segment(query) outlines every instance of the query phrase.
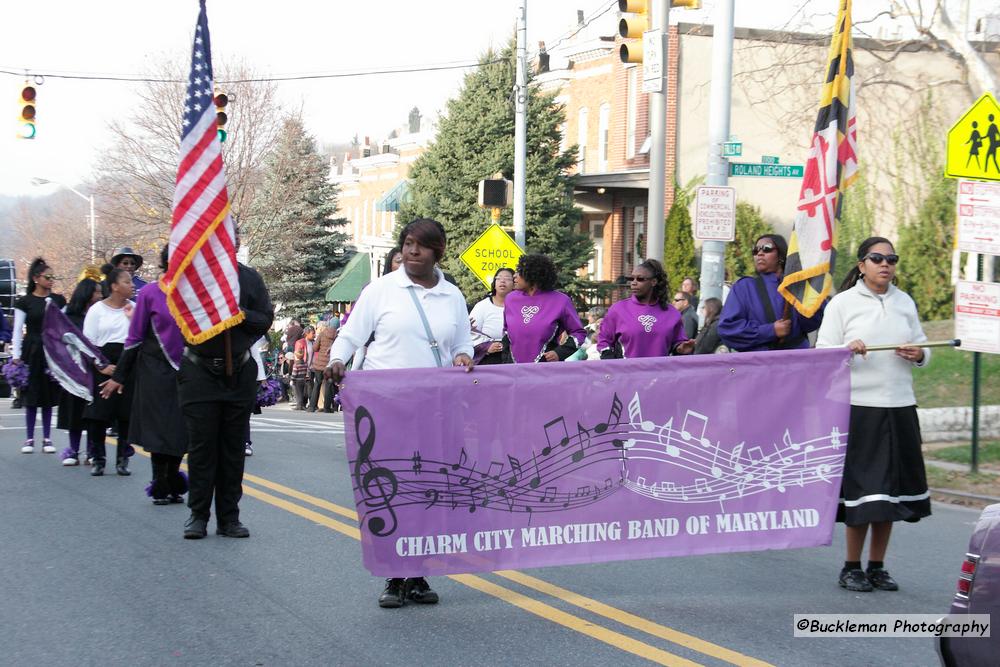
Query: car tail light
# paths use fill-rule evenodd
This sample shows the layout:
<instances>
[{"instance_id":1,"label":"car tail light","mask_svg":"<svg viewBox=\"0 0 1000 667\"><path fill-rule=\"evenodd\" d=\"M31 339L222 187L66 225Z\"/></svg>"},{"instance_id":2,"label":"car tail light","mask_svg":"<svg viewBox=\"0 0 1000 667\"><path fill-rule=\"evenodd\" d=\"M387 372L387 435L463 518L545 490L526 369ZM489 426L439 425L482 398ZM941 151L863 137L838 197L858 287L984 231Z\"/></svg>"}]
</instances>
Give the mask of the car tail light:
<instances>
[{"instance_id":1,"label":"car tail light","mask_svg":"<svg viewBox=\"0 0 1000 667\"><path fill-rule=\"evenodd\" d=\"M957 586L958 595L965 598L969 597L972 587L979 559L979 555L970 554L966 554L966 557L961 566L961 571Z\"/></svg>"}]
</instances>

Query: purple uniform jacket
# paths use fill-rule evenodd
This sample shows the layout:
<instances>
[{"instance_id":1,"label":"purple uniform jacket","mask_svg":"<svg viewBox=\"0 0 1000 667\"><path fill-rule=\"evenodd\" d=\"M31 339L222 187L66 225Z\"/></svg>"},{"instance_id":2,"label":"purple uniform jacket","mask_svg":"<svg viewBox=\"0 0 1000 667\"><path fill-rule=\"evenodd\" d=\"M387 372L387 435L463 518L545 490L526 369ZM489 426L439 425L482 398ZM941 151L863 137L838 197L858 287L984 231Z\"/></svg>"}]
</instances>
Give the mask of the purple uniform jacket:
<instances>
[{"instance_id":1,"label":"purple uniform jacket","mask_svg":"<svg viewBox=\"0 0 1000 667\"><path fill-rule=\"evenodd\" d=\"M640 303L633 294L629 299L612 304L602 322L597 345L600 352L613 346L616 340L620 340L623 347L625 358L654 357L667 356L675 344L688 339L684 329L681 313L670 304L665 310L658 304L647 305Z\"/></svg>"},{"instance_id":2,"label":"purple uniform jacket","mask_svg":"<svg viewBox=\"0 0 1000 667\"><path fill-rule=\"evenodd\" d=\"M184 347L183 336L167 306L166 296L157 281L147 285L140 290L135 300L135 304L125 345L126 350L139 346L146 338L151 327L168 362L175 370L179 369Z\"/></svg>"},{"instance_id":3,"label":"purple uniform jacket","mask_svg":"<svg viewBox=\"0 0 1000 667\"><path fill-rule=\"evenodd\" d=\"M576 341L577 347L585 341L586 333L570 298L566 295L557 291L538 292L530 296L519 290L514 290L505 298L504 313L505 327L510 343L510 350L515 363L535 363L542 357L550 343L557 342L561 333L565 331Z\"/></svg>"},{"instance_id":4,"label":"purple uniform jacket","mask_svg":"<svg viewBox=\"0 0 1000 667\"><path fill-rule=\"evenodd\" d=\"M732 349L743 352L769 350L777 341L772 322L768 322L764 307L760 300L754 277L743 277L734 285L724 305L718 324L718 332L724 344ZM794 308L790 308L791 330L787 337L785 349L809 348L809 343L804 335L819 328L825 304L812 318L803 318ZM782 318L786 302L777 290L779 279L777 273L761 274L776 318Z\"/></svg>"}]
</instances>

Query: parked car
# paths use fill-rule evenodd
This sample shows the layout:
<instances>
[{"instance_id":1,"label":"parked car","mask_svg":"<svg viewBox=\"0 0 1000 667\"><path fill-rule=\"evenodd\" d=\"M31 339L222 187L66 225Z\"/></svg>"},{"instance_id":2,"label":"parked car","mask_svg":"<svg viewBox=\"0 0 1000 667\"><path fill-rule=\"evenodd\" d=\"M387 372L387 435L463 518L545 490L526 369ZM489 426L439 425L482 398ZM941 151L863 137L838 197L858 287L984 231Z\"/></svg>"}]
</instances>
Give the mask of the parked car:
<instances>
[{"instance_id":1,"label":"parked car","mask_svg":"<svg viewBox=\"0 0 1000 667\"><path fill-rule=\"evenodd\" d=\"M949 614L991 614L991 638L957 637L943 637L936 640L936 649L944 667L969 667L992 666L1000 664L1000 629L992 626L992 622L1000 622L1000 504L993 504L983 510L970 540L966 556L961 565L956 591Z\"/></svg>"}]
</instances>

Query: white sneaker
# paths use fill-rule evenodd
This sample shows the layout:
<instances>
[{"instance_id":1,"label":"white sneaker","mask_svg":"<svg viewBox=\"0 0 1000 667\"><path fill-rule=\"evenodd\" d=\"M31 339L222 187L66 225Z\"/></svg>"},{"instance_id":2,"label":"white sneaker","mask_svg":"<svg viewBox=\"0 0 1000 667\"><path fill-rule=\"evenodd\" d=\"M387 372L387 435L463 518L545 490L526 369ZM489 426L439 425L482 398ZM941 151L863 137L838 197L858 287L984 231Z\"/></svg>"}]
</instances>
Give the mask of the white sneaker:
<instances>
[{"instance_id":1,"label":"white sneaker","mask_svg":"<svg viewBox=\"0 0 1000 667\"><path fill-rule=\"evenodd\" d=\"M85 464L89 466L92 466L94 461L93 458L88 456L86 459Z\"/></svg>"},{"instance_id":2,"label":"white sneaker","mask_svg":"<svg viewBox=\"0 0 1000 667\"><path fill-rule=\"evenodd\" d=\"M21 449L21 453L28 454L34 453L34 444L29 441L24 444Z\"/></svg>"},{"instance_id":3,"label":"white sneaker","mask_svg":"<svg viewBox=\"0 0 1000 667\"><path fill-rule=\"evenodd\" d=\"M245 446L245 456L249 457L254 455L253 454L253 449L251 444L247 443Z\"/></svg>"},{"instance_id":4,"label":"white sneaker","mask_svg":"<svg viewBox=\"0 0 1000 667\"><path fill-rule=\"evenodd\" d=\"M56 449L53 445L51 440L44 440L42 449L43 453L56 453Z\"/></svg>"},{"instance_id":5,"label":"white sneaker","mask_svg":"<svg viewBox=\"0 0 1000 667\"><path fill-rule=\"evenodd\" d=\"M62 466L78 466L79 462L77 458L73 457L69 457L62 460Z\"/></svg>"}]
</instances>

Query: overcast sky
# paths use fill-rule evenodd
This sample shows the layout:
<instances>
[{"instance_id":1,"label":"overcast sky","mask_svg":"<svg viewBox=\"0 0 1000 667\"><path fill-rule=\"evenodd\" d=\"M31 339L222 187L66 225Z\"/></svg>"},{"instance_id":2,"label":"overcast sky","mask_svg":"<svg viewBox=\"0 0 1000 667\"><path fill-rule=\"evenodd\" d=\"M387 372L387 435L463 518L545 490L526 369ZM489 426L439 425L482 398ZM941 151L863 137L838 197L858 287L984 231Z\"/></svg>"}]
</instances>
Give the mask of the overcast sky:
<instances>
[{"instance_id":1,"label":"overcast sky","mask_svg":"<svg viewBox=\"0 0 1000 667\"><path fill-rule=\"evenodd\" d=\"M227 0L209 0L208 8L214 60L244 60L261 73L272 75L376 69L380 67L426 65L475 59L489 46L502 44L513 32L518 0L383 0L379 2ZM143 74L166 56L189 57L198 0L0 0L0 69L50 73ZM116 116L128 117L138 83L46 79L38 88L36 140L15 139L18 93L25 77L0 74L5 113L0 119L0 194L48 194L52 189L31 187L30 178L38 176L74 185L87 178L100 150L108 144L107 123ZM464 70L442 71L279 83L281 102L292 108L302 107L308 130L321 142L349 140L354 134L377 137L404 123L409 109L416 105L425 114L435 114L458 89ZM528 45L533 48L540 39L552 44L574 27L578 8L589 18L614 3L610 0L529 0ZM781 27L788 22L788 4L771 0L737 0L736 24L740 26ZM673 21L711 22L713 1L707 0L702 11L672 11ZM837 0L814 0L816 11L836 11ZM616 7L598 19L612 31L616 19Z\"/></svg>"}]
</instances>

